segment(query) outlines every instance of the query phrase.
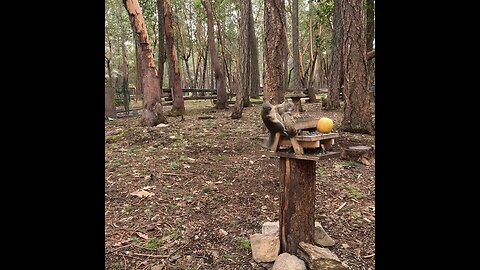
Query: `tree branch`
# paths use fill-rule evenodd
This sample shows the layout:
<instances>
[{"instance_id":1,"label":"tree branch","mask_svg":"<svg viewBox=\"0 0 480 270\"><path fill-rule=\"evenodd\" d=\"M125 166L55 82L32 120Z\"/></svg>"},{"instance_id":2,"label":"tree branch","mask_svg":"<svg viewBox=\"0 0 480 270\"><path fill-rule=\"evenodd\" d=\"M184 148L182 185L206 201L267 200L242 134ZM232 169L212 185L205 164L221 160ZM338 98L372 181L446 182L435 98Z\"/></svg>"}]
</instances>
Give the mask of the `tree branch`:
<instances>
[{"instance_id":1,"label":"tree branch","mask_svg":"<svg viewBox=\"0 0 480 270\"><path fill-rule=\"evenodd\" d=\"M366 56L367 56L367 61L372 60L370 59L375 58L375 50L371 50L373 51L368 52Z\"/></svg>"}]
</instances>

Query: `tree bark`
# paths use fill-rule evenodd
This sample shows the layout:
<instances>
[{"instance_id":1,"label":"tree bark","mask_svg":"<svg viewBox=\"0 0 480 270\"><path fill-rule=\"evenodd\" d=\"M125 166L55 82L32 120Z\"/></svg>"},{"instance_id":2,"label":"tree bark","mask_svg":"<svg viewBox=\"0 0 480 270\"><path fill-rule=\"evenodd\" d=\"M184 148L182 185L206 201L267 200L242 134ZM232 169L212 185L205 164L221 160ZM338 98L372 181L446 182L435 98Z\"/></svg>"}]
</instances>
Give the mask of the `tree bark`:
<instances>
[{"instance_id":1,"label":"tree bark","mask_svg":"<svg viewBox=\"0 0 480 270\"><path fill-rule=\"evenodd\" d=\"M374 58L375 56L375 50L371 50L373 51L369 51L366 56L367 57L367 61L368 61Z\"/></svg>"},{"instance_id":2,"label":"tree bark","mask_svg":"<svg viewBox=\"0 0 480 270\"><path fill-rule=\"evenodd\" d=\"M368 83L367 70L366 47L364 15L364 0L345 0L345 4L344 45L344 61L345 75L344 96L345 104L343 121L340 128L344 131L360 133L374 134L374 130L370 105L370 95L367 87Z\"/></svg>"},{"instance_id":3,"label":"tree bark","mask_svg":"<svg viewBox=\"0 0 480 270\"><path fill-rule=\"evenodd\" d=\"M374 0L366 0L366 29L367 55L367 60L372 60L375 56L375 51L373 47L373 43L375 35L375 21L374 19L375 15L375 11ZM368 89L370 89L374 81L375 77L375 61L368 61Z\"/></svg>"},{"instance_id":4,"label":"tree bark","mask_svg":"<svg viewBox=\"0 0 480 270\"><path fill-rule=\"evenodd\" d=\"M285 25L285 5L283 0L265 0L264 5L264 33L264 52L265 58L264 63L265 67L264 90L264 99L273 104L280 104L284 99L284 76L285 76L283 63L286 44Z\"/></svg>"},{"instance_id":5,"label":"tree bark","mask_svg":"<svg viewBox=\"0 0 480 270\"><path fill-rule=\"evenodd\" d=\"M249 37L250 33L249 28L249 19L251 7L251 0L243 0L240 9L240 25L239 32L238 73L238 87L236 95L236 100L231 117L233 119L237 119L241 118L245 100L244 98L247 97L248 99L248 89L250 86L250 58L251 60L250 54L251 50L249 48Z\"/></svg>"},{"instance_id":6,"label":"tree bark","mask_svg":"<svg viewBox=\"0 0 480 270\"><path fill-rule=\"evenodd\" d=\"M206 10L207 14L207 22L208 30L207 28L209 48L211 56L212 65L214 70L216 84L217 94L216 109L224 109L228 108L225 81L225 76L220 63L216 49L214 37L213 20L214 22L213 16L213 12L211 7L210 0L202 0L202 4L203 4Z\"/></svg>"},{"instance_id":7,"label":"tree bark","mask_svg":"<svg viewBox=\"0 0 480 270\"><path fill-rule=\"evenodd\" d=\"M135 50L136 70L136 86L137 92L136 96L140 98L142 100L142 104L144 104L144 96L143 85L142 62L141 57L142 53L140 48L141 48L138 36L132 24L132 28L135 42Z\"/></svg>"},{"instance_id":8,"label":"tree bark","mask_svg":"<svg viewBox=\"0 0 480 270\"><path fill-rule=\"evenodd\" d=\"M340 108L340 102L339 98L343 83L344 75L343 64L343 16L342 5L344 0L334 0L334 16L333 26L334 24L333 37L332 62L329 72L329 82L328 92L325 109L328 110L335 110Z\"/></svg>"},{"instance_id":9,"label":"tree bark","mask_svg":"<svg viewBox=\"0 0 480 270\"><path fill-rule=\"evenodd\" d=\"M160 102L159 89L157 74L157 70L154 62L152 50L150 46L148 34L140 6L137 0L123 0L124 5L129 15L130 21L140 44L141 57L142 83L142 87L144 91L144 110L140 121L141 125L154 126L163 123L168 123L162 111L162 106Z\"/></svg>"},{"instance_id":10,"label":"tree bark","mask_svg":"<svg viewBox=\"0 0 480 270\"><path fill-rule=\"evenodd\" d=\"M316 161L280 157L280 209L279 213L281 253L286 252L297 256L298 243L303 242L314 244L314 226L315 198L315 175Z\"/></svg>"},{"instance_id":11,"label":"tree bark","mask_svg":"<svg viewBox=\"0 0 480 270\"><path fill-rule=\"evenodd\" d=\"M171 0L165 0L164 3L165 34L166 39L167 55L170 71L171 76L172 75L172 85L170 85L173 89L173 102L171 110L170 115L174 116L181 115L185 112L185 108L183 94L181 86L181 82L180 71L177 54L177 51L174 45L173 32L173 22L171 10Z\"/></svg>"}]
</instances>

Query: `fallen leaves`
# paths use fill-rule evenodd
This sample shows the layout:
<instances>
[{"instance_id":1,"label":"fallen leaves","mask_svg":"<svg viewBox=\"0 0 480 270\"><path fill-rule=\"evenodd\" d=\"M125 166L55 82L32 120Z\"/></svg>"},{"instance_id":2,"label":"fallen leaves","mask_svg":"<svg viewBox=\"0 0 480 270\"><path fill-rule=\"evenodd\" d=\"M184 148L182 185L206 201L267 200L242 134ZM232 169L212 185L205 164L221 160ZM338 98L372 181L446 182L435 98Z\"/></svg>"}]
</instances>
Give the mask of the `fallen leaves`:
<instances>
[{"instance_id":1,"label":"fallen leaves","mask_svg":"<svg viewBox=\"0 0 480 270\"><path fill-rule=\"evenodd\" d=\"M155 193L149 192L142 189L135 191L129 194L129 195L136 196L141 198L150 197L154 195L155 195Z\"/></svg>"},{"instance_id":2,"label":"fallen leaves","mask_svg":"<svg viewBox=\"0 0 480 270\"><path fill-rule=\"evenodd\" d=\"M148 235L144 233L140 232L136 232L136 235L140 236L139 237L144 239L147 240L149 239Z\"/></svg>"}]
</instances>

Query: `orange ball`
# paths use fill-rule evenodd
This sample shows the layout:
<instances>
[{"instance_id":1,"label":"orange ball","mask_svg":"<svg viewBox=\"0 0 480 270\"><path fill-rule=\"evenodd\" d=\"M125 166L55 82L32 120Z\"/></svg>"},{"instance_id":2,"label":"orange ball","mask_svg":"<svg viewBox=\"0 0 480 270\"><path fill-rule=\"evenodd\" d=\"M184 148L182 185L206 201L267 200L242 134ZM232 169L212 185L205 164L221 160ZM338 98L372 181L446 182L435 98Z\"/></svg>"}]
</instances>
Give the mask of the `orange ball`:
<instances>
[{"instance_id":1,"label":"orange ball","mask_svg":"<svg viewBox=\"0 0 480 270\"><path fill-rule=\"evenodd\" d=\"M329 118L325 117L321 117L323 118L320 118L317 124L317 130L321 133L329 133L332 131L333 127L333 120Z\"/></svg>"}]
</instances>

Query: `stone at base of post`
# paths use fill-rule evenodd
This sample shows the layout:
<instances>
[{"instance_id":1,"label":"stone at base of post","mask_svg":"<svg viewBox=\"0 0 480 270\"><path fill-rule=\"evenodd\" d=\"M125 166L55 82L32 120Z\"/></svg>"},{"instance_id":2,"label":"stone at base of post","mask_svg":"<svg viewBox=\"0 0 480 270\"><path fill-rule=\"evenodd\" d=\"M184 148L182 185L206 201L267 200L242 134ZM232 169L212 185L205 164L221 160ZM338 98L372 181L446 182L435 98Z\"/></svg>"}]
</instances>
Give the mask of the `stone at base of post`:
<instances>
[{"instance_id":1,"label":"stone at base of post","mask_svg":"<svg viewBox=\"0 0 480 270\"><path fill-rule=\"evenodd\" d=\"M314 244L314 225L315 195L315 184L316 178L315 174L316 166L316 161L300 159L280 157L280 207L279 216L281 253L286 252L293 254L297 254L298 243L303 242Z\"/></svg>"}]
</instances>

